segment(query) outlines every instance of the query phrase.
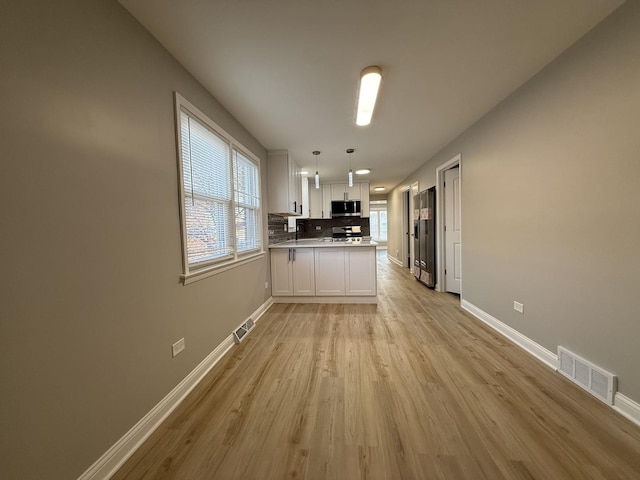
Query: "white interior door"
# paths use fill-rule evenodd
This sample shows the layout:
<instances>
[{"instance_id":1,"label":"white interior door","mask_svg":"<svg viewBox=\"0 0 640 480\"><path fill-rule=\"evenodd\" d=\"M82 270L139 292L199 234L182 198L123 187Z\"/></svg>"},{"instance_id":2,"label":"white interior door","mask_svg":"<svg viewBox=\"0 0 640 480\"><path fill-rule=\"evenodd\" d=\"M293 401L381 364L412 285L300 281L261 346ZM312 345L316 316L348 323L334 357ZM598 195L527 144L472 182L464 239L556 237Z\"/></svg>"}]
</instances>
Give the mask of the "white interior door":
<instances>
[{"instance_id":1,"label":"white interior door","mask_svg":"<svg viewBox=\"0 0 640 480\"><path fill-rule=\"evenodd\" d=\"M461 290L461 230L460 187L459 168L456 167L445 171L445 201L444 205L445 215L444 235L445 255L445 291L460 294Z\"/></svg>"}]
</instances>

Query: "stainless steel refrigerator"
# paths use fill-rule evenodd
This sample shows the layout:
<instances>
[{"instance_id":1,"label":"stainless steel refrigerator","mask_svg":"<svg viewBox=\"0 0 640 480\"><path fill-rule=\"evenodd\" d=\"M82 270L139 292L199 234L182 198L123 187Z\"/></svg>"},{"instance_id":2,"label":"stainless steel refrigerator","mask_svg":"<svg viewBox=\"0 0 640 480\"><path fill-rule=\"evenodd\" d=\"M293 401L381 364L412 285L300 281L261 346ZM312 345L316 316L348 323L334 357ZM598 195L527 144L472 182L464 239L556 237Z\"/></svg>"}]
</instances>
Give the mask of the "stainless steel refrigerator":
<instances>
[{"instance_id":1,"label":"stainless steel refrigerator","mask_svg":"<svg viewBox=\"0 0 640 480\"><path fill-rule=\"evenodd\" d=\"M414 209L413 213L414 229L414 257L413 273L415 278L431 288L435 288L436 278L435 219L435 186L421 192L414 197Z\"/></svg>"}]
</instances>

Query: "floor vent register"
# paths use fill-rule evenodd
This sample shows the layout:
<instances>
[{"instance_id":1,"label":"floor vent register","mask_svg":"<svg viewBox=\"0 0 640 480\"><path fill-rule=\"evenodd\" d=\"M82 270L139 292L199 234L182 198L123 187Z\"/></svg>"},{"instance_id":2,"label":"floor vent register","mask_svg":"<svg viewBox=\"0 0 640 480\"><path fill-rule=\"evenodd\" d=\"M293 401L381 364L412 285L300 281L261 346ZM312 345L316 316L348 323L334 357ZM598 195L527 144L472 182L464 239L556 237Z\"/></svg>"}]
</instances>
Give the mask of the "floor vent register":
<instances>
[{"instance_id":1,"label":"floor vent register","mask_svg":"<svg viewBox=\"0 0 640 480\"><path fill-rule=\"evenodd\" d=\"M599 399L612 406L614 395L617 389L617 377L603 369L595 365L563 347L558 346L558 371L565 376Z\"/></svg>"}]
</instances>

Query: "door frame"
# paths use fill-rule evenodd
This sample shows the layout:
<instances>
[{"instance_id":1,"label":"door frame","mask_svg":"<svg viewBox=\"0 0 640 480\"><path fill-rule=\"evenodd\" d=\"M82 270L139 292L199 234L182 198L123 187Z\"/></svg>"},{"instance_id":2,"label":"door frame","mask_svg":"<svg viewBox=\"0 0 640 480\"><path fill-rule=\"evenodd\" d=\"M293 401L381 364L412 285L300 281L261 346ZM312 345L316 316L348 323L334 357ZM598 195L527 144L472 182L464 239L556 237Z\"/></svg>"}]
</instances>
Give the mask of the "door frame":
<instances>
[{"instance_id":1,"label":"door frame","mask_svg":"<svg viewBox=\"0 0 640 480\"><path fill-rule=\"evenodd\" d=\"M445 292L444 269L445 250L444 237L444 203L445 199L444 190L444 171L457 167L459 168L460 177L459 184L459 194L460 210L462 211L461 196L462 198L462 159L461 154L458 154L436 168L436 229L437 233L436 240L436 269L437 273L435 290L441 292ZM461 254L461 286L460 299L462 299L462 251ZM460 218L461 230L462 232L462 212ZM462 246L462 234L461 236L461 248Z\"/></svg>"},{"instance_id":2,"label":"door frame","mask_svg":"<svg viewBox=\"0 0 640 480\"><path fill-rule=\"evenodd\" d=\"M414 198L419 192L419 185L418 180L410 184L408 192L409 192L409 206L407 218L407 233L408 231L407 239L409 247L409 263L407 266L412 272L415 262L415 242L413 213L415 208L414 202Z\"/></svg>"},{"instance_id":3,"label":"door frame","mask_svg":"<svg viewBox=\"0 0 640 480\"><path fill-rule=\"evenodd\" d=\"M404 268L411 266L407 264L407 258L409 258L411 249L408 235L409 229L409 223L411 202L410 195L410 187L401 190L402 200L402 227L400 257L399 260Z\"/></svg>"}]
</instances>

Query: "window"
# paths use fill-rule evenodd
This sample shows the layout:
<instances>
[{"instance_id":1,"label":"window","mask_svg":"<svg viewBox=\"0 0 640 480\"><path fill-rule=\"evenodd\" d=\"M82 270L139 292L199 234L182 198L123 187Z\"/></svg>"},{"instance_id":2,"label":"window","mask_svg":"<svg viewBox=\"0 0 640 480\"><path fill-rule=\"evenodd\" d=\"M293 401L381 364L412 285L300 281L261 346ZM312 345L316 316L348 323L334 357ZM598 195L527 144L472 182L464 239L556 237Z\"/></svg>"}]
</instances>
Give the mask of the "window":
<instances>
[{"instance_id":1,"label":"window","mask_svg":"<svg viewBox=\"0 0 640 480\"><path fill-rule=\"evenodd\" d=\"M387 241L387 209L386 200L381 201L372 201L370 205L370 233L374 241L384 243Z\"/></svg>"},{"instance_id":2,"label":"window","mask_svg":"<svg viewBox=\"0 0 640 480\"><path fill-rule=\"evenodd\" d=\"M205 115L176 93L176 112L178 127L179 150L180 194L182 221L184 279L186 284L191 277L235 264L262 252L261 207L259 161Z\"/></svg>"}]
</instances>

